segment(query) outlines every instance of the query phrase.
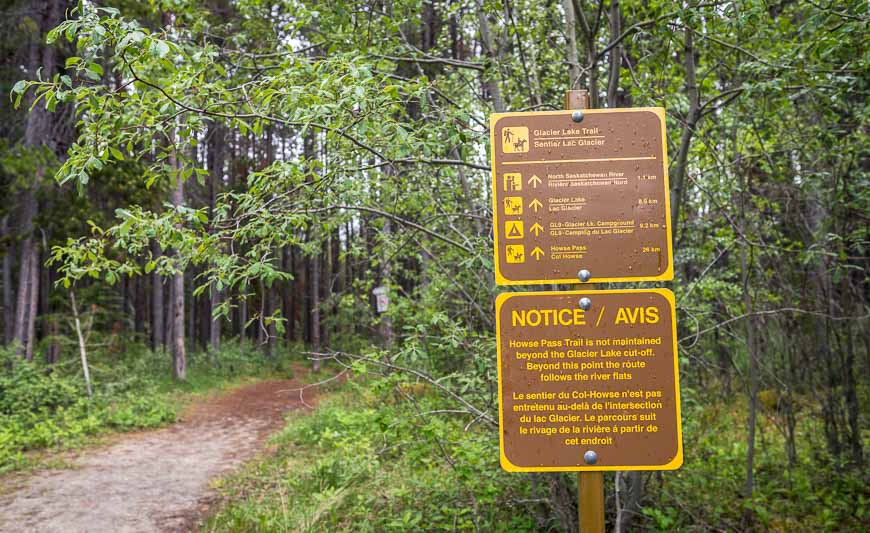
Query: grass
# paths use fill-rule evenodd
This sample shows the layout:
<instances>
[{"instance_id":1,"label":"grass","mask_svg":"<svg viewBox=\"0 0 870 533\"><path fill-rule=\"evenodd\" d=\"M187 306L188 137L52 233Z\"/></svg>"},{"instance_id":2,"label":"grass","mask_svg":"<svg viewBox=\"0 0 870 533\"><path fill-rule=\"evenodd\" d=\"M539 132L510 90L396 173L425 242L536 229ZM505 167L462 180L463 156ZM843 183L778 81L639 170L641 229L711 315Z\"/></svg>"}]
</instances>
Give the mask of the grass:
<instances>
[{"instance_id":1,"label":"grass","mask_svg":"<svg viewBox=\"0 0 870 533\"><path fill-rule=\"evenodd\" d=\"M404 391L423 391L412 403L400 399L393 393L401 384L390 379L374 382L349 382L323 400L313 415L292 415L285 430L271 439L271 453L234 475L215 484L224 501L217 512L203 525L203 531L408 531L413 529L507 531L536 529L533 514L518 512L525 505L533 505L527 479L509 475L499 469L497 454L492 454L493 431L474 428L463 431L470 419L456 416L420 416L421 412L444 408L443 401L422 389L407 387Z\"/></svg>"},{"instance_id":2,"label":"grass","mask_svg":"<svg viewBox=\"0 0 870 533\"><path fill-rule=\"evenodd\" d=\"M494 432L477 426L465 431L468 419L456 414L425 414L437 409L455 408L432 394L431 390L393 376L386 379L351 381L325 399L311 416L291 415L285 429L271 440L271 452L215 485L223 499L201 530L222 532L470 530L493 531L559 530L541 503L547 494L536 493L529 475L504 473L498 465L498 444ZM762 412L759 418L754 498L742 499L746 453L745 434L746 404L743 399L694 401L697 392L687 389L683 395L685 464L679 471L645 474L645 499L632 531L742 531L745 507L754 510L756 531L862 531L869 523L867 474L825 457L818 420L806 414L799 419L798 463L789 469L775 412ZM613 474L606 475L608 529L613 527Z\"/></svg>"},{"instance_id":3,"label":"grass","mask_svg":"<svg viewBox=\"0 0 870 533\"><path fill-rule=\"evenodd\" d=\"M0 353L0 367L6 370L0 374L0 474L23 471L49 466L58 460L59 453L94 444L104 436L119 432L164 426L175 421L179 412L192 402L248 382L271 378L287 379L293 376L293 359L288 355L297 351L288 349L281 357L266 358L251 346L229 342L214 359L198 352L190 356L187 380L181 383L170 376L169 356L162 352L155 353L141 345L133 344L123 353L93 353L90 363L94 389L93 399L87 397L83 380L74 360L50 367L38 362L27 364L9 350Z\"/></svg>"}]
</instances>

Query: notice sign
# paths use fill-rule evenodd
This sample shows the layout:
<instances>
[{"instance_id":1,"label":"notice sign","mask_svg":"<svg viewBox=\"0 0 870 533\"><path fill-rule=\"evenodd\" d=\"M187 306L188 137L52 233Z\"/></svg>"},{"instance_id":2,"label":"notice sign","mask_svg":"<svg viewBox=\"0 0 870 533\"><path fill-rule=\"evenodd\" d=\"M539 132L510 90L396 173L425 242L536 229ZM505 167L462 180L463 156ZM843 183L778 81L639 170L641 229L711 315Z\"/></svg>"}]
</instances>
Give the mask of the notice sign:
<instances>
[{"instance_id":1,"label":"notice sign","mask_svg":"<svg viewBox=\"0 0 870 533\"><path fill-rule=\"evenodd\" d=\"M501 466L509 471L652 470L677 469L682 463L682 448L674 298L668 289L636 290L503 293L496 300ZM589 298L586 311L579 306L580 299ZM590 451L594 462L583 459Z\"/></svg>"},{"instance_id":2,"label":"notice sign","mask_svg":"<svg viewBox=\"0 0 870 533\"><path fill-rule=\"evenodd\" d=\"M629 108L625 109L583 110L582 120L575 122L570 111L493 114L491 120L492 175L496 282L501 285L556 283L577 283L579 270L589 270L591 282L672 280L673 275L664 108Z\"/></svg>"}]
</instances>

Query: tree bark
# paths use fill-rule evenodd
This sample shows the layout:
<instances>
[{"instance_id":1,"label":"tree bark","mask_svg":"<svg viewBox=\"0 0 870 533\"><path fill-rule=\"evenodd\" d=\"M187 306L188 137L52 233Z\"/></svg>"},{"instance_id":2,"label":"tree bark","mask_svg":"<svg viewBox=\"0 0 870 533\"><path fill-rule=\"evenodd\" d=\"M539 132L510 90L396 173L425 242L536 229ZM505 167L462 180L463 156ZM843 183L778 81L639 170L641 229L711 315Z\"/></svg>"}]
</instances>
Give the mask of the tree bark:
<instances>
[{"instance_id":1,"label":"tree bark","mask_svg":"<svg viewBox=\"0 0 870 533\"><path fill-rule=\"evenodd\" d=\"M151 273L152 304L151 333L152 339L152 349L156 351L161 350L165 348L164 289L162 276L156 270ZM156 261L162 254L160 246L156 241L152 241L151 246L152 260Z\"/></svg>"},{"instance_id":2,"label":"tree bark","mask_svg":"<svg viewBox=\"0 0 870 533\"><path fill-rule=\"evenodd\" d=\"M28 314L30 310L29 302L32 289L32 265L33 251L35 246L32 235L33 229L33 220L35 216L37 207L33 189L29 187L21 194L21 231L25 236L20 245L20 254L18 288L15 309L15 321L13 333L13 341L18 347L18 353L24 357L28 349Z\"/></svg>"},{"instance_id":3,"label":"tree bark","mask_svg":"<svg viewBox=\"0 0 870 533\"><path fill-rule=\"evenodd\" d=\"M223 186L224 168L226 161L226 131L220 123L215 123L210 129L208 148L209 192L209 220L213 221L215 215L214 211L218 193ZM216 283L212 283L210 288L208 305L209 311L206 318L208 323L208 352L214 357L220 349L222 319L216 315L217 310L223 301L223 291L218 290ZM221 5L221 9L216 12L223 15L227 6Z\"/></svg>"},{"instance_id":4,"label":"tree bark","mask_svg":"<svg viewBox=\"0 0 870 533\"><path fill-rule=\"evenodd\" d=\"M565 26L564 30L566 38L566 51L569 74L569 89L572 90L581 88L581 69L579 61L576 37L576 16L572 0L562 0L563 8L565 12Z\"/></svg>"},{"instance_id":5,"label":"tree bark","mask_svg":"<svg viewBox=\"0 0 870 533\"><path fill-rule=\"evenodd\" d=\"M755 437L757 426L758 394L759 388L758 361L756 341L756 329L755 320L752 315L754 311L754 300L751 292L751 278L752 258L750 254L750 243L746 240L745 236L750 234L746 214L747 205L749 201L751 183L748 172L743 170L745 177L742 181L740 195L739 218L740 232L744 237L741 242L740 268L742 280L742 296L744 307L744 311L748 316L745 322L746 346L748 359L749 399L747 431L746 475L744 489L744 499L751 500L754 490ZM744 525L751 530L754 517L751 506L747 505L744 512ZM735 160L739 161L739 154L736 147L737 139L735 134Z\"/></svg>"},{"instance_id":6,"label":"tree bark","mask_svg":"<svg viewBox=\"0 0 870 533\"><path fill-rule=\"evenodd\" d=\"M689 108L686 118L686 125L683 130L676 159L675 169L673 175L673 190L671 194L671 205L672 211L671 228L675 243L678 235L678 227L680 212L684 195L686 170L688 153L695 128L700 117L700 96L696 78L695 50L693 42L693 31L687 27L684 38L684 47L686 79L686 89L689 102Z\"/></svg>"},{"instance_id":7,"label":"tree bark","mask_svg":"<svg viewBox=\"0 0 870 533\"><path fill-rule=\"evenodd\" d=\"M380 315L380 330L383 347L388 351L392 349L394 340L392 320L388 310ZM389 287L392 277L392 265L387 248L383 246L384 251L381 258L380 281L380 286ZM392 221L385 217L382 232L384 237L384 241L388 241L392 236Z\"/></svg>"},{"instance_id":8,"label":"tree bark","mask_svg":"<svg viewBox=\"0 0 870 533\"><path fill-rule=\"evenodd\" d=\"M74 291L70 291L70 298L74 319L75 329L77 337L80 354L80 358L88 395L89 399L93 396L87 357L86 340L82 330L82 328Z\"/></svg>"},{"instance_id":9,"label":"tree bark","mask_svg":"<svg viewBox=\"0 0 870 533\"><path fill-rule=\"evenodd\" d=\"M12 283L12 272L14 251L13 236L10 231L8 225L8 214L2 218L2 236L5 242L5 247L2 266L3 304L3 338L4 344L8 344L12 342L14 336L15 316Z\"/></svg>"},{"instance_id":10,"label":"tree bark","mask_svg":"<svg viewBox=\"0 0 870 533\"><path fill-rule=\"evenodd\" d=\"M487 71L483 73L484 81L484 86L490 98L495 112L500 112L504 111L505 107L500 88L499 81L499 77L494 73L498 71L499 61L499 52L491 32L488 18L484 9L483 0L478 0L478 18L481 43L489 63L487 67Z\"/></svg>"},{"instance_id":11,"label":"tree bark","mask_svg":"<svg viewBox=\"0 0 870 533\"><path fill-rule=\"evenodd\" d=\"M293 342L297 341L297 331L299 298L297 296L297 292L299 284L299 273L297 270L297 264L295 246L290 246L287 251L289 262L289 270L292 274L293 278L288 287L287 294L287 329L286 329L288 341Z\"/></svg>"},{"instance_id":12,"label":"tree bark","mask_svg":"<svg viewBox=\"0 0 870 533\"><path fill-rule=\"evenodd\" d=\"M30 283L27 306L28 308L26 320L26 325L27 331L25 341L25 357L27 361L33 361L34 347L36 340L35 325L38 311L40 276L40 252L38 246L34 245L31 250L30 269Z\"/></svg>"},{"instance_id":13,"label":"tree bark","mask_svg":"<svg viewBox=\"0 0 870 533\"><path fill-rule=\"evenodd\" d=\"M612 108L617 107L617 99L618 93L623 50L622 44L612 47L609 53L609 73L607 95L607 104L608 108ZM610 36L611 40L617 39L620 35L622 31L621 26L621 12L619 4L619 0L611 0L609 13L610 23Z\"/></svg>"},{"instance_id":14,"label":"tree bark","mask_svg":"<svg viewBox=\"0 0 870 533\"><path fill-rule=\"evenodd\" d=\"M34 250L38 249L33 237L34 220L38 212L36 192L45 170L40 162L21 192L21 210L18 225L22 241L20 248L20 266L15 325L13 333L13 341L18 343L20 355L32 357L34 337L31 319L35 322L35 316L31 317L36 311L33 299L37 296L33 286L38 284L38 279L34 282L33 276L38 274L38 258L34 260ZM32 20L36 22L35 31L29 36L28 49L28 69L29 77L34 78L38 69L42 69L42 76L50 79L56 72L57 49L52 45L44 44L43 36L60 22L63 16L63 7L60 0L31 0L30 9ZM47 149L53 152L58 148L52 125L54 118L44 106L37 105L27 116L24 135L24 147L33 150ZM32 95L27 99L32 101Z\"/></svg>"},{"instance_id":15,"label":"tree bark","mask_svg":"<svg viewBox=\"0 0 870 533\"><path fill-rule=\"evenodd\" d=\"M185 284L183 272L178 272L172 275L172 311L173 315L172 334L173 374L177 380L185 380L187 368L185 338ZM175 182L171 195L171 204L177 208L184 204L184 186L174 146L169 158ZM171 140L174 144L174 136Z\"/></svg>"},{"instance_id":16,"label":"tree bark","mask_svg":"<svg viewBox=\"0 0 870 533\"><path fill-rule=\"evenodd\" d=\"M320 321L320 296L319 292L320 284L320 255L316 253L310 257L310 278L308 281L308 286L310 293L310 338L311 350L316 353L320 352L321 346ZM315 357L312 367L315 372L319 371L321 366L321 362L319 358ZM316 240L316 233L312 231L312 238Z\"/></svg>"}]
</instances>

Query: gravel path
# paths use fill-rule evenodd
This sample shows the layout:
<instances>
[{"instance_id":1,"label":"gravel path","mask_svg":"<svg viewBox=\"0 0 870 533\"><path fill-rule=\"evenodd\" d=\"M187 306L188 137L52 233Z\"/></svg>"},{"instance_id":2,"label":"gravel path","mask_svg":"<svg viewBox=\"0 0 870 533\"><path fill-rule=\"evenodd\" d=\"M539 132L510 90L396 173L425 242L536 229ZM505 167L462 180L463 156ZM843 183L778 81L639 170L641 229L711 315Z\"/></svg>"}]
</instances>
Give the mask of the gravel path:
<instances>
[{"instance_id":1,"label":"gravel path","mask_svg":"<svg viewBox=\"0 0 870 533\"><path fill-rule=\"evenodd\" d=\"M207 509L213 495L209 488L209 481L230 471L256 454L269 434L282 428L284 412L303 407L297 393L281 392L300 387L296 381L268 381L246 386L191 407L178 423L163 429L120 436L113 444L85 451L72 461L72 469L42 471L24 478L0 479L0 484L12 484L12 488L0 488L0 532L30 532L97 533L190 531Z\"/></svg>"}]
</instances>

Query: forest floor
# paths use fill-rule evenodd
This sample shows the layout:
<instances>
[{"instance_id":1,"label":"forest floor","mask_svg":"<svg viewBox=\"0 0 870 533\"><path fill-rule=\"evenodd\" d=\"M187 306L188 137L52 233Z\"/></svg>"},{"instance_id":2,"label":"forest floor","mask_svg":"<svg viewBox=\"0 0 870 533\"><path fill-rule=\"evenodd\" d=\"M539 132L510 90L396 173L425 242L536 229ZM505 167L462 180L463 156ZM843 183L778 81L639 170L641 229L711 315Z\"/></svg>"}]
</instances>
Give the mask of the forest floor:
<instances>
[{"instance_id":1,"label":"forest floor","mask_svg":"<svg viewBox=\"0 0 870 533\"><path fill-rule=\"evenodd\" d=\"M224 394L195 402L182 413L178 422L163 429L118 435L102 445L78 451L63 459L70 467L9 476L0 480L0 532L84 532L107 531L119 532L186 531L194 528L216 497L209 482L230 472L262 450L267 436L283 427L283 414L291 410L310 409L316 397L316 388L305 389L304 402L299 393L302 383L295 379L263 381L242 386Z\"/></svg>"}]
</instances>

